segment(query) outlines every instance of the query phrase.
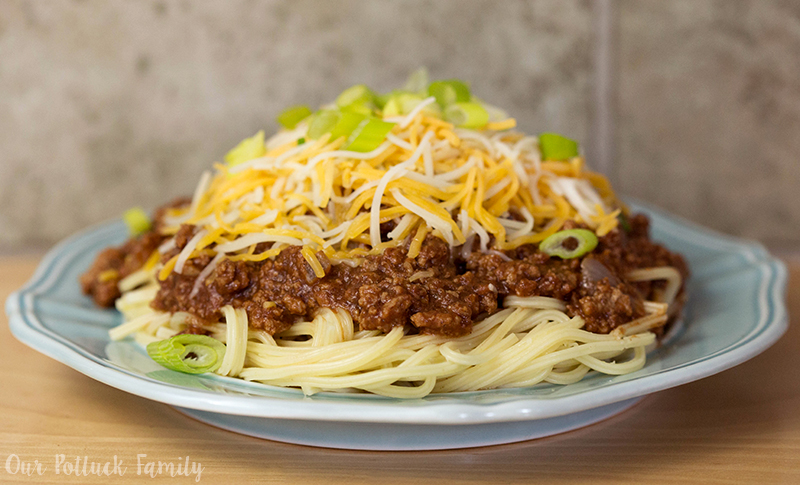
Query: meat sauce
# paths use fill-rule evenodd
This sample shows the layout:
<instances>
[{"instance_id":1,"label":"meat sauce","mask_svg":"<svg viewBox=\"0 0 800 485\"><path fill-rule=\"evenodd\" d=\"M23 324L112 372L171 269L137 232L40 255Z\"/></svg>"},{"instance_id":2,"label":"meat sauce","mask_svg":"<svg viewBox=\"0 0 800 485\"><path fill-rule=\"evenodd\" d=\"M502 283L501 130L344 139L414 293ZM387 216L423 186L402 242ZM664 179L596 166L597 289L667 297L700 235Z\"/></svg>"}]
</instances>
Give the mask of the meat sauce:
<instances>
[{"instance_id":1,"label":"meat sauce","mask_svg":"<svg viewBox=\"0 0 800 485\"><path fill-rule=\"evenodd\" d=\"M201 321L216 321L221 317L220 308L228 304L247 311L250 326L275 334L288 328L299 319L310 319L318 308L346 309L361 330L377 330L387 333L394 327L403 326L414 332L452 337L468 334L474 322L502 307L503 298L510 295L553 297L567 302L567 314L584 318L586 331L604 333L645 314L643 303L657 283L628 283L623 276L632 269L660 266L674 266L687 278L688 270L682 257L651 241L648 235L649 220L641 214L630 218L630 232L615 230L601 238L595 251L579 259L564 260L549 257L530 244L499 255L474 251L465 260L453 256L448 245L439 238L428 236L416 258L408 258L408 246L386 249L383 254L366 256L355 267L345 263L333 265L322 252L316 254L326 274L318 279L297 247L287 247L275 259L256 262L222 260L193 294L196 278L211 259L207 254L188 260L181 275L173 272L164 280L152 304L155 309L168 312L183 311L193 314ZM118 295L96 280L104 270L120 267L127 274L137 261L143 262L161 239L152 232L114 249L106 250L82 279L84 290L100 305L110 305ZM175 248L161 257L165 263L183 248L196 230L195 226L183 225L177 235ZM128 266L118 264L120 260L129 261Z\"/></svg>"},{"instance_id":2,"label":"meat sauce","mask_svg":"<svg viewBox=\"0 0 800 485\"><path fill-rule=\"evenodd\" d=\"M152 254L162 243L166 238L157 232L163 227L163 219L169 209L186 205L190 203L191 199L180 197L159 208L154 215L154 230L129 240L119 247L107 248L99 253L89 270L80 277L80 283L85 294L92 296L97 305L105 307L113 306L115 300L121 296L118 286L120 280L143 267Z\"/></svg>"}]
</instances>

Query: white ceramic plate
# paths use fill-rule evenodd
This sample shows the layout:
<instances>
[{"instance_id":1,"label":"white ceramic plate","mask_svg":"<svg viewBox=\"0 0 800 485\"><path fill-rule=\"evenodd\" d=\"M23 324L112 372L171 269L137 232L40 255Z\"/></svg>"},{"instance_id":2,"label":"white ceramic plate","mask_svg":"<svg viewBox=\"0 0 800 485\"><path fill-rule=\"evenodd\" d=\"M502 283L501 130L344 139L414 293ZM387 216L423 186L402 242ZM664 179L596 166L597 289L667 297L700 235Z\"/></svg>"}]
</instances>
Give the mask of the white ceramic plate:
<instances>
[{"instance_id":1,"label":"white ceramic plate","mask_svg":"<svg viewBox=\"0 0 800 485\"><path fill-rule=\"evenodd\" d=\"M81 294L77 280L99 250L126 240L126 227L120 222L107 223L65 240L50 251L26 286L11 295L5 305L13 334L25 344L97 380L139 396L173 405L196 418L233 431L287 442L340 448L395 450L459 448L513 442L554 434L590 424L626 409L644 395L703 378L739 364L765 350L783 334L787 326L785 302L786 268L757 244L720 235L639 204L631 205L651 217L653 238L687 257L692 273L683 331L649 356L644 369L624 376L590 375L578 383L565 386L539 385L530 388L435 395L411 401L369 395L324 393L306 398L301 392L210 375L193 376L170 371L158 366L133 341L110 342L106 331L122 321L117 311L96 308L90 299Z\"/></svg>"}]
</instances>

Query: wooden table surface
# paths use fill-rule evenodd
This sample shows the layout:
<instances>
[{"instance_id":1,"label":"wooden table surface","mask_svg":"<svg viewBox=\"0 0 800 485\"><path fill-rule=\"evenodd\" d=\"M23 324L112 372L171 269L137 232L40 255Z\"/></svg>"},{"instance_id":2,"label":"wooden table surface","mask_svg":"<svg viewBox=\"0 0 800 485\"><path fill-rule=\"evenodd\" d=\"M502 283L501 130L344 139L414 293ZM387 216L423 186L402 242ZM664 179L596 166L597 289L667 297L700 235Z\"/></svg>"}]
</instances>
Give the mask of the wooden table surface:
<instances>
[{"instance_id":1,"label":"wooden table surface","mask_svg":"<svg viewBox=\"0 0 800 485\"><path fill-rule=\"evenodd\" d=\"M145 454L141 462L193 462L202 466L199 483L347 483L450 483L601 482L675 483L718 482L800 483L800 261L790 262L789 308L792 320L789 331L776 345L752 360L723 373L650 396L625 413L592 426L553 437L515 444L467 450L427 452L360 452L312 448L256 439L216 429L184 416L168 406L131 395L95 381L24 346L11 336L4 315L0 336L0 483L195 483L196 473L181 477L137 475L137 455ZM38 257L0 257L0 302L31 277ZM113 462L115 454L125 468L125 475L108 477L63 475L64 462L84 464ZM26 464L33 464L31 476L23 475ZM55 460L60 460L60 474L55 473Z\"/></svg>"}]
</instances>

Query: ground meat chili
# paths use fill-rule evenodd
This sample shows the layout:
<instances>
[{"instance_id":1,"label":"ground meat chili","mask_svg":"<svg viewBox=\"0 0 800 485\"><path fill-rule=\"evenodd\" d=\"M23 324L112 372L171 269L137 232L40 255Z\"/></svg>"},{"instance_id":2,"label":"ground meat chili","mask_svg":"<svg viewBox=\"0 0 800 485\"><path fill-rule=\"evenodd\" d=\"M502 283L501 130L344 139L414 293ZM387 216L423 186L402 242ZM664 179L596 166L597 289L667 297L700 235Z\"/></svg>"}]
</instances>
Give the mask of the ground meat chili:
<instances>
[{"instance_id":1,"label":"ground meat chili","mask_svg":"<svg viewBox=\"0 0 800 485\"><path fill-rule=\"evenodd\" d=\"M112 306L117 298L121 296L118 286L120 280L143 267L152 254L164 241L166 237L156 232L164 226L163 219L169 209L188 205L192 200L181 196L161 207L156 211L153 222L154 230L130 239L121 246L108 248L102 251L96 258L89 270L80 277L80 282L84 293L93 297L97 305L105 307Z\"/></svg>"},{"instance_id":2,"label":"ground meat chili","mask_svg":"<svg viewBox=\"0 0 800 485\"><path fill-rule=\"evenodd\" d=\"M121 296L118 286L119 281L142 267L164 239L157 232L149 232L138 237L131 239L121 246L105 249L98 255L90 269L79 278L84 293L92 296L95 302L100 306L112 306L115 300Z\"/></svg>"},{"instance_id":3,"label":"ground meat chili","mask_svg":"<svg viewBox=\"0 0 800 485\"><path fill-rule=\"evenodd\" d=\"M432 235L425 240L417 257L407 258L408 246L386 249L383 254L366 256L355 267L345 263L334 265L320 251L317 256L326 274L318 278L301 253L301 247L288 247L273 259L257 262L222 260L193 295L196 277L211 260L211 255L201 255L188 261L180 274L173 272L164 280L152 304L155 309L168 312L185 311L197 317L196 325L221 319L220 308L229 304L247 311L250 326L275 334L288 328L298 320L311 318L316 310L322 307L347 310L361 330L379 330L385 333L398 326L405 326L409 331L453 337L469 334L472 323L502 307L504 296L548 296L567 302L567 315L583 317L587 331L604 333L645 314L643 302L657 283L628 283L623 276L632 269L660 266L675 266L686 279L688 271L682 257L651 241L648 235L649 220L641 214L630 218L628 232L618 228L602 238L594 251L580 259L562 260L539 252L536 246L528 245L500 254L488 254L474 251L465 260L451 256L449 245ZM129 274L137 261L140 267L162 239L153 232L102 253L91 269L82 278L84 290L101 305L110 305L119 294L98 280L106 268L118 268L120 275ZM195 226L183 225L175 236L175 248L161 256L162 263L178 254L195 232ZM578 227L570 221L565 228ZM452 254L461 255L460 248Z\"/></svg>"}]
</instances>

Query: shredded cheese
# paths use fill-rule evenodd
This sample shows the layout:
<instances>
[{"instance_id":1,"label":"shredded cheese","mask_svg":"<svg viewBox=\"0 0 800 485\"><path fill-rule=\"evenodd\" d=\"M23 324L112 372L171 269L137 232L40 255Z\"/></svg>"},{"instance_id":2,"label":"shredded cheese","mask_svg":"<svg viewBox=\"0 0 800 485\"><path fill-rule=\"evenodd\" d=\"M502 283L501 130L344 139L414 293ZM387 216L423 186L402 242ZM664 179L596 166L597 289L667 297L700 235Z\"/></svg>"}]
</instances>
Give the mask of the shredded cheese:
<instances>
[{"instance_id":1,"label":"shredded cheese","mask_svg":"<svg viewBox=\"0 0 800 485\"><path fill-rule=\"evenodd\" d=\"M425 109L436 101L431 97L421 102L405 115L385 120L397 123L381 145L366 154L342 149L344 139L330 140L328 135L299 144L297 139L307 137L307 121L263 141L258 137L248 139L248 150L239 150L235 165L217 164L215 172L204 172L188 208L169 210L161 230L164 235L175 234L183 222L197 225L196 233L180 251L159 268L158 276L162 281L172 272L181 273L187 262L201 254L213 255L212 264L205 267L191 293L198 293L204 280L223 257L236 261L260 261L277 256L287 245L301 246L304 259L317 277L324 278L325 272L318 253L323 252L333 264L359 261L365 255L409 243L409 257L416 257L426 236L441 237L454 250L470 251L476 238L481 251L494 254L526 244L537 243L559 230L568 219L579 220L601 236L617 228L621 206L605 178L586 170L581 156L562 162L542 161L537 138L509 131L517 125L513 118L490 122L481 130L457 128ZM155 266L160 255L176 250L174 237L156 251L148 265ZM381 224L394 221L393 229L382 236Z\"/></svg>"}]
</instances>

